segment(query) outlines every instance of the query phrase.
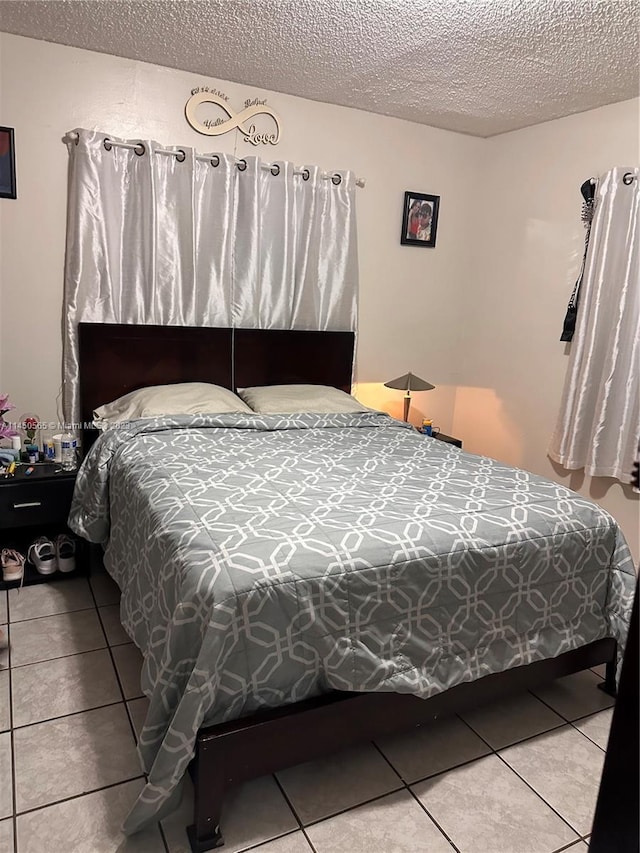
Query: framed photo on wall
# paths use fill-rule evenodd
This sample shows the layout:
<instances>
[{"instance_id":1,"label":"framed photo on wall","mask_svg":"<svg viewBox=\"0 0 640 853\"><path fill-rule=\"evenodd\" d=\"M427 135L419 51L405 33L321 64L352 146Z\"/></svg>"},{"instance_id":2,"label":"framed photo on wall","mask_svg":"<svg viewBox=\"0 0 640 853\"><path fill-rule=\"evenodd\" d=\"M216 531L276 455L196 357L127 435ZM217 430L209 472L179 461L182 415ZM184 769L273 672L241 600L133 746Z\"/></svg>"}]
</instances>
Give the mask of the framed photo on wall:
<instances>
[{"instance_id":1,"label":"framed photo on wall","mask_svg":"<svg viewBox=\"0 0 640 853\"><path fill-rule=\"evenodd\" d=\"M0 198L17 199L16 184L15 157L14 138L14 129L0 126Z\"/></svg>"},{"instance_id":2,"label":"framed photo on wall","mask_svg":"<svg viewBox=\"0 0 640 853\"><path fill-rule=\"evenodd\" d=\"M407 191L404 195L404 203L401 239L401 244L428 247L435 247L440 197L423 193Z\"/></svg>"}]
</instances>

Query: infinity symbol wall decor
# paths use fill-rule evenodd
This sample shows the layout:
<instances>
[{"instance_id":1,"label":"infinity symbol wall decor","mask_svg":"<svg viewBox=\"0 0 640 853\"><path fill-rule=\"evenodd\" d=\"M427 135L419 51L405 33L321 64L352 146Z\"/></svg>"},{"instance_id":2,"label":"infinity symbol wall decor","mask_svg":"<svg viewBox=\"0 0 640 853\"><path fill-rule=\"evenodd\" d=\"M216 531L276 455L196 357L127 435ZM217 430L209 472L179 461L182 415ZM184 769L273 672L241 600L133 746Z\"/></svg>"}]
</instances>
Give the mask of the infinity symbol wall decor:
<instances>
[{"instance_id":1,"label":"infinity symbol wall decor","mask_svg":"<svg viewBox=\"0 0 640 853\"><path fill-rule=\"evenodd\" d=\"M218 136L238 128L244 135L244 140L254 145L263 144L277 144L280 136L280 126L279 119L274 110L256 99L245 102L245 108L238 113L234 113L225 99L218 94L210 91L198 91L196 89L185 105L185 115L188 122L196 131L202 134L212 136ZM196 115L197 108L204 103L211 103L221 108L228 117L226 121L221 119L200 121ZM248 125L247 122L255 116L264 114L270 116L275 124L275 133L257 132L254 124Z\"/></svg>"}]
</instances>

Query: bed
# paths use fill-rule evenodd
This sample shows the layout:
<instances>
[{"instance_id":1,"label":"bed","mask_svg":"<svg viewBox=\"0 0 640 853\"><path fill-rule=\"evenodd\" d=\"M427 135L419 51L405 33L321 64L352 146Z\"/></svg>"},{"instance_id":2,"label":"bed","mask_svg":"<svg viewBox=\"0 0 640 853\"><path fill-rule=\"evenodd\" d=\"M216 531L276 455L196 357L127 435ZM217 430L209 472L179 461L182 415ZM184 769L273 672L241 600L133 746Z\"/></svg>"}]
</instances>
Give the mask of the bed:
<instances>
[{"instance_id":1,"label":"bed","mask_svg":"<svg viewBox=\"0 0 640 853\"><path fill-rule=\"evenodd\" d=\"M151 703L138 748L149 781L124 826L131 833L176 805L181 778L189 767L195 788L194 824L187 830L194 852L220 846L220 806L228 787L349 745L414 726L500 695L606 662L605 689L615 691L615 665L626 635L635 579L631 557L616 524L601 508L557 484L423 436L381 413L336 415L198 415L134 421L97 439L79 472L70 523L77 533L104 546L105 565L122 590L121 620L145 658L141 684ZM233 390L252 385L314 383L350 390L354 345L352 333L79 324L82 419L88 423L96 406L147 384L209 381ZM86 431L85 446L93 445L95 433Z\"/></svg>"}]
</instances>

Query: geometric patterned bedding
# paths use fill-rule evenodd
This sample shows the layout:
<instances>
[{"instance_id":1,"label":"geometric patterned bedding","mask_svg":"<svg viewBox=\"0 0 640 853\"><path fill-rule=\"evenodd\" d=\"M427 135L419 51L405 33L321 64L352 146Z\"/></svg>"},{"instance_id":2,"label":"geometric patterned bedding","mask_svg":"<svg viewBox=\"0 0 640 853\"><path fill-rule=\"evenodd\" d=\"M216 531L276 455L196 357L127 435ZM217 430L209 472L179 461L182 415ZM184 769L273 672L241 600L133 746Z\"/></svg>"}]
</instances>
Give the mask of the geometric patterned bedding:
<instances>
[{"instance_id":1,"label":"geometric patterned bedding","mask_svg":"<svg viewBox=\"0 0 640 853\"><path fill-rule=\"evenodd\" d=\"M78 534L105 546L105 565L122 590L121 622L144 656L142 686L151 703L138 748L148 782L123 826L128 833L140 829L174 805L201 726L293 702L330 690L406 692L425 698L465 681L559 654L608 635L625 641L635 580L633 561L616 523L600 506L556 483L421 435L382 413L295 416L234 414L140 420L103 434L89 452L78 475L69 524Z\"/></svg>"}]
</instances>

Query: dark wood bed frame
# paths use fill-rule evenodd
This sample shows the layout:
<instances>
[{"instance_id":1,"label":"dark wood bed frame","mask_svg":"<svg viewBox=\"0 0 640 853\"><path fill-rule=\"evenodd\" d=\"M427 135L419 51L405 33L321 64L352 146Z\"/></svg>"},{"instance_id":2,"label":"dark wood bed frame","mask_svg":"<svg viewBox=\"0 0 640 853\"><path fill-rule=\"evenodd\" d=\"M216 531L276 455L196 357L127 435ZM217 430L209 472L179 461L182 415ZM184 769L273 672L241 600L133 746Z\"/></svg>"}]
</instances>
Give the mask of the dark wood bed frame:
<instances>
[{"instance_id":1,"label":"dark wood bed frame","mask_svg":"<svg viewBox=\"0 0 640 853\"><path fill-rule=\"evenodd\" d=\"M561 655L459 685L425 700L403 693L333 693L227 723L200 729L191 770L195 790L194 823L187 830L193 852L202 853L222 845L220 818L222 802L229 788L245 781L326 755L330 752L427 723L438 718L605 662L607 675L600 687L615 696L616 642L609 637ZM191 381L211 382L233 390L253 385L309 383L331 385L350 392L354 351L354 333L333 332L175 327L80 323L79 328L80 398L82 422L91 423L93 409L130 391L146 386ZM89 428L82 431L85 448L95 440L96 431Z\"/></svg>"}]
</instances>

